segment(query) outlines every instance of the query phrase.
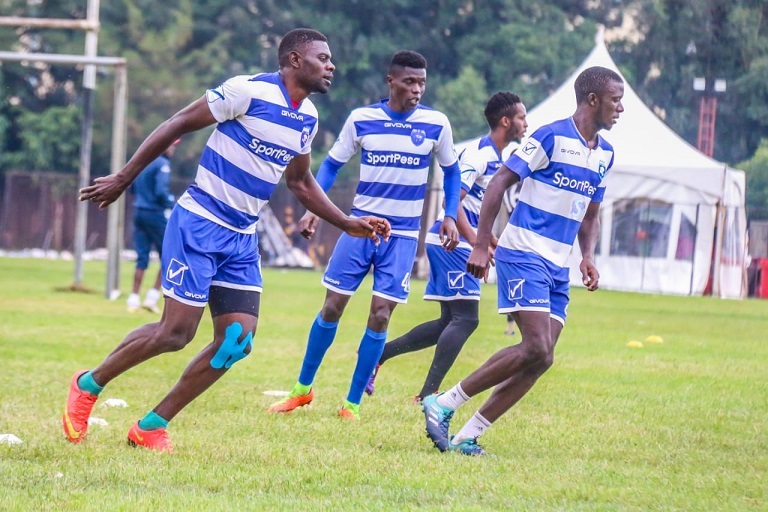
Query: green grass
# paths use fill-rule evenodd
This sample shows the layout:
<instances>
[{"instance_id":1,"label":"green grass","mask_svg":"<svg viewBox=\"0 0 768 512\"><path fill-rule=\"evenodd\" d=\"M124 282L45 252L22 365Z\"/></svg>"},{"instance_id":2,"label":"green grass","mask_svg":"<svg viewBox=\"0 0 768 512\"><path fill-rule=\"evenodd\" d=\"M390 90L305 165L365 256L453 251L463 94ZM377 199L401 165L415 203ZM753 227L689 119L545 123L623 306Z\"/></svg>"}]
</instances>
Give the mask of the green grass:
<instances>
[{"instance_id":1,"label":"green grass","mask_svg":"<svg viewBox=\"0 0 768 512\"><path fill-rule=\"evenodd\" d=\"M376 396L363 400L362 421L352 425L334 417L347 391L370 297L370 282L352 300L316 381L316 402L291 416L275 417L264 411L275 398L262 392L290 388L297 376L309 327L325 296L318 272L266 270L261 321L253 353L175 419L170 427L177 451L170 456L129 448L124 441L128 428L163 396L195 353L211 340L211 321L205 316L196 338L186 350L153 359L113 381L101 396L126 399L128 409L95 408L94 415L108 420L108 427L93 426L84 445L70 445L62 437L60 418L69 379L75 370L97 365L129 330L151 319L151 314L127 315L123 300L111 303L103 298L104 263L91 262L85 268L88 284L99 292L89 295L53 291L72 282L72 262L0 259L0 433L14 433L25 441L21 446L0 446L0 509L5 510L467 510L768 510L768 301L739 301L573 290L568 324L558 345L555 364L527 396L481 439L491 457L477 459L438 453L423 435L423 415L409 401L420 388L432 354L428 351L396 358L381 369ZM450 387L487 359L494 351L520 338L504 336L505 319L495 314L495 288L487 286L481 304L481 323L444 383ZM437 314L436 304L422 302L423 281L412 284L411 303L397 309L390 327L390 339ZM457 430L481 403L482 395L457 412L452 427ZM630 340L644 340L647 335L662 335L665 343L632 350L625 345ZM129 282L130 265L124 265L124 284Z\"/></svg>"}]
</instances>

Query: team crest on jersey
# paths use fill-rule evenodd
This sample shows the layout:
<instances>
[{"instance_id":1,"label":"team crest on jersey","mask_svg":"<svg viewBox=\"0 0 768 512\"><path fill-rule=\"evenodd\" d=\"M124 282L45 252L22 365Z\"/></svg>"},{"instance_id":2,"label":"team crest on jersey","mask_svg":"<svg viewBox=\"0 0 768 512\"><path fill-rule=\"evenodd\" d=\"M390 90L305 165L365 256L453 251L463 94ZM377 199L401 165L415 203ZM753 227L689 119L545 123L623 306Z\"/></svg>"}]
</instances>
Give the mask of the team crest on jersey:
<instances>
[{"instance_id":1,"label":"team crest on jersey","mask_svg":"<svg viewBox=\"0 0 768 512\"><path fill-rule=\"evenodd\" d=\"M526 144L522 150L523 153L527 155L531 155L536 148L537 146L534 142L530 141L526 143Z\"/></svg>"},{"instance_id":2,"label":"team crest on jersey","mask_svg":"<svg viewBox=\"0 0 768 512\"><path fill-rule=\"evenodd\" d=\"M304 126L302 130L301 137L301 146L302 148L306 145L310 135L310 131L309 127L305 126Z\"/></svg>"},{"instance_id":3,"label":"team crest on jersey","mask_svg":"<svg viewBox=\"0 0 768 512\"><path fill-rule=\"evenodd\" d=\"M426 140L426 131L422 129L413 129L410 134L411 139L414 145L419 146Z\"/></svg>"},{"instance_id":4,"label":"team crest on jersey","mask_svg":"<svg viewBox=\"0 0 768 512\"><path fill-rule=\"evenodd\" d=\"M601 160L602 161L599 162L598 173L600 180L604 179L605 176L607 171L607 167L605 162Z\"/></svg>"}]
</instances>

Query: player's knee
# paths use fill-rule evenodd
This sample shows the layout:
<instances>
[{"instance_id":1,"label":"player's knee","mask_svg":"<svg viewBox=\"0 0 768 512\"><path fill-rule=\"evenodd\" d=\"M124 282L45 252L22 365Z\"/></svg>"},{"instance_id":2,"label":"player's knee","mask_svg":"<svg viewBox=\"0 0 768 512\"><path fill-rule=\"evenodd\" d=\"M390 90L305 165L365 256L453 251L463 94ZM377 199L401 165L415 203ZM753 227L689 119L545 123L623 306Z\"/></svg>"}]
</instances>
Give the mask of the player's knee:
<instances>
[{"instance_id":1,"label":"player's knee","mask_svg":"<svg viewBox=\"0 0 768 512\"><path fill-rule=\"evenodd\" d=\"M179 325L170 327L160 324L160 329L157 330L154 336L156 343L162 344L163 348L167 351L179 351L185 348L191 342L195 335L196 331L196 326Z\"/></svg>"},{"instance_id":2,"label":"player's knee","mask_svg":"<svg viewBox=\"0 0 768 512\"><path fill-rule=\"evenodd\" d=\"M321 311L321 316L324 321L333 323L334 322L338 322L341 318L345 310L346 302L341 301L337 300L330 299L326 300Z\"/></svg>"},{"instance_id":3,"label":"player's knee","mask_svg":"<svg viewBox=\"0 0 768 512\"><path fill-rule=\"evenodd\" d=\"M549 344L544 342L538 343L534 342L524 343L525 350L524 355L526 364L530 366L534 366L538 367L546 363L547 359L552 359L552 352L549 348Z\"/></svg>"},{"instance_id":4,"label":"player's knee","mask_svg":"<svg viewBox=\"0 0 768 512\"><path fill-rule=\"evenodd\" d=\"M236 362L244 358L251 352L253 335L250 331L243 335L243 326L238 322L234 322L226 327L224 337L216 351L210 362L211 367L218 369L228 369Z\"/></svg>"},{"instance_id":5,"label":"player's knee","mask_svg":"<svg viewBox=\"0 0 768 512\"><path fill-rule=\"evenodd\" d=\"M386 307L381 307L377 308L374 308L369 312L368 327L377 332L383 332L387 330L390 317L390 310Z\"/></svg>"},{"instance_id":6,"label":"player's knee","mask_svg":"<svg viewBox=\"0 0 768 512\"><path fill-rule=\"evenodd\" d=\"M459 318L455 321L462 329L462 331L466 332L468 335L473 333L477 328L479 324L479 319L476 317L470 317L468 316Z\"/></svg>"}]
</instances>

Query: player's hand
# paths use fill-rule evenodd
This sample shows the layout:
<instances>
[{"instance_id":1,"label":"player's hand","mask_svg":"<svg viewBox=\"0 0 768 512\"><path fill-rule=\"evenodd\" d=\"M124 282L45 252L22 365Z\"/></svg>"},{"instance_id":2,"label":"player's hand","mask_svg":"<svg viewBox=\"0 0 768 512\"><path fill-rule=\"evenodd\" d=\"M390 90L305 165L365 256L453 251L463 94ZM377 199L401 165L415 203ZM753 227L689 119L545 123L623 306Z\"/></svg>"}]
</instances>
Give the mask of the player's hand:
<instances>
[{"instance_id":1,"label":"player's hand","mask_svg":"<svg viewBox=\"0 0 768 512\"><path fill-rule=\"evenodd\" d=\"M314 234L319 223L319 217L308 210L301 218L298 222L297 225L301 235L307 239L311 239L313 234Z\"/></svg>"},{"instance_id":2,"label":"player's hand","mask_svg":"<svg viewBox=\"0 0 768 512\"><path fill-rule=\"evenodd\" d=\"M457 229L455 220L453 218L446 216L441 225L439 233L439 238L442 245L447 251L453 251L458 245L460 241L458 229Z\"/></svg>"},{"instance_id":3,"label":"player's hand","mask_svg":"<svg viewBox=\"0 0 768 512\"><path fill-rule=\"evenodd\" d=\"M491 233L490 244L490 248L493 250L495 250L498 244L498 238L492 234Z\"/></svg>"},{"instance_id":4,"label":"player's hand","mask_svg":"<svg viewBox=\"0 0 768 512\"><path fill-rule=\"evenodd\" d=\"M104 209L110 204L117 200L130 183L124 181L119 174L113 174L103 177L99 177L94 180L92 185L79 189L79 201L90 201L95 203L99 203L99 209Z\"/></svg>"},{"instance_id":5,"label":"player's hand","mask_svg":"<svg viewBox=\"0 0 768 512\"><path fill-rule=\"evenodd\" d=\"M489 268L492 257L492 253L489 247L474 247L467 262L467 272L468 272L478 279L482 279L487 282Z\"/></svg>"},{"instance_id":6,"label":"player's hand","mask_svg":"<svg viewBox=\"0 0 768 512\"><path fill-rule=\"evenodd\" d=\"M348 226L343 229L346 233L352 236L371 239L378 246L381 236L386 242L390 237L391 227L388 221L382 218L370 216L365 216L360 218L352 217L348 217L347 222Z\"/></svg>"},{"instance_id":7,"label":"player's hand","mask_svg":"<svg viewBox=\"0 0 768 512\"><path fill-rule=\"evenodd\" d=\"M582 274L582 281L589 291L594 291L598 289L599 273L596 267L591 259L582 259L579 267Z\"/></svg>"}]
</instances>

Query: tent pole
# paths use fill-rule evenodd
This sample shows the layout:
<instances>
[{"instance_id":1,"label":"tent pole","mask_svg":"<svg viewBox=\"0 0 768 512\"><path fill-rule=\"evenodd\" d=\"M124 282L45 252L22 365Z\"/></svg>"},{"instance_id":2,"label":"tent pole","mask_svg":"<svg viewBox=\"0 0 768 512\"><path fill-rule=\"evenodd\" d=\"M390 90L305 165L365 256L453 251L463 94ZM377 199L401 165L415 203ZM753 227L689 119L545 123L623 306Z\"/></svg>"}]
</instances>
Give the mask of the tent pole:
<instances>
[{"instance_id":1,"label":"tent pole","mask_svg":"<svg viewBox=\"0 0 768 512\"><path fill-rule=\"evenodd\" d=\"M693 249L691 263L691 268L689 290L689 296L693 296L693 287L696 265L696 258L697 250L696 250L698 238L700 215L700 204L696 204L696 208L695 225L695 229L693 239Z\"/></svg>"}]
</instances>

